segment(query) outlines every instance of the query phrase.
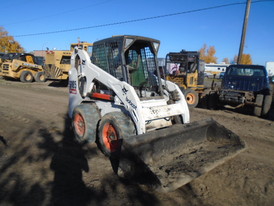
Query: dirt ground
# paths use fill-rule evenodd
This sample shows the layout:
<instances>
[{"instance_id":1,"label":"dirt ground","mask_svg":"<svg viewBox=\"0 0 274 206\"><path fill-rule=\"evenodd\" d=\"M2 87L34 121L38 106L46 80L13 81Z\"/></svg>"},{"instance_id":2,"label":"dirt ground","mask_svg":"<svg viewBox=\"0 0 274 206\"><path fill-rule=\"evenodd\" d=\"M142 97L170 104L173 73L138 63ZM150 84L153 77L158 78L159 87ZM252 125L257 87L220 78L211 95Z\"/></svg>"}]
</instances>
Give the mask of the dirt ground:
<instances>
[{"instance_id":1,"label":"dirt ground","mask_svg":"<svg viewBox=\"0 0 274 206\"><path fill-rule=\"evenodd\" d=\"M261 206L274 206L274 133L273 110L268 119L264 119L226 109L222 110L210 110L199 108L191 109L191 115L192 121L203 119L211 117L238 135L246 142L248 149L229 161L175 191L167 193L157 192L143 185L120 179L113 174L110 162L97 148L95 144L89 145L79 145L70 140L70 135L66 129L67 120L66 115L68 103L67 87L60 87L52 82L38 83L24 83L0 79L0 205L16 206L25 205L75 205L79 206L100 205L176 205L187 206L191 205L220 206L236 205Z\"/></svg>"}]
</instances>

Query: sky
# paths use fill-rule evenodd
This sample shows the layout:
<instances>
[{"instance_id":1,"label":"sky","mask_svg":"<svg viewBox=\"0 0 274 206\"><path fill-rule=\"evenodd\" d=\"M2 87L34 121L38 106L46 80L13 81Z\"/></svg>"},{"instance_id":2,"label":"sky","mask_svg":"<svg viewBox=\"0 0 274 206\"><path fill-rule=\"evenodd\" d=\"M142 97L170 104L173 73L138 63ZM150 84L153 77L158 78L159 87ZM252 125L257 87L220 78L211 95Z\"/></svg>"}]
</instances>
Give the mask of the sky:
<instances>
[{"instance_id":1,"label":"sky","mask_svg":"<svg viewBox=\"0 0 274 206\"><path fill-rule=\"evenodd\" d=\"M228 58L233 61L235 55L238 55L246 6L246 0L142 0L135 1L121 0L82 0L78 1L68 0L12 0L12 1L1 1L0 25L11 35L16 39L27 52L31 52L35 50L55 49L60 50L69 50L71 43L75 43L79 40L89 42L93 42L116 35L135 35L148 37L160 40L161 44L158 57L163 58L170 52L178 52L182 50L197 51L201 49L204 45L216 47L216 55L218 63L222 62L224 58ZM244 49L244 54L250 54L254 64L259 64L264 65L269 61L274 61L274 0L252 0L250 14L248 24Z\"/></svg>"}]
</instances>

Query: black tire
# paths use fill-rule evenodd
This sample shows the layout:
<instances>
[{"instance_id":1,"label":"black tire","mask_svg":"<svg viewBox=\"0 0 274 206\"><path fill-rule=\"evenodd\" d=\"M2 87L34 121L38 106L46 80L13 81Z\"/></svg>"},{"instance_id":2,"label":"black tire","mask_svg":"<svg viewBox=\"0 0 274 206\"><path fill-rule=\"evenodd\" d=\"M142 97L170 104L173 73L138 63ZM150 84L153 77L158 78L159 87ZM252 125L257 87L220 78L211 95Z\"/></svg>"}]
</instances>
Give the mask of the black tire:
<instances>
[{"instance_id":1,"label":"black tire","mask_svg":"<svg viewBox=\"0 0 274 206\"><path fill-rule=\"evenodd\" d=\"M95 142L96 138L97 130L98 123L100 119L100 114L97 106L93 103L90 104L83 104L76 106L73 112L72 125L72 126L74 132L75 140L80 143L89 142Z\"/></svg>"},{"instance_id":2,"label":"black tire","mask_svg":"<svg viewBox=\"0 0 274 206\"><path fill-rule=\"evenodd\" d=\"M29 71L23 71L20 76L20 81L25 83L28 82L33 82L34 77L33 76L31 72Z\"/></svg>"},{"instance_id":3,"label":"black tire","mask_svg":"<svg viewBox=\"0 0 274 206\"><path fill-rule=\"evenodd\" d=\"M98 146L104 154L108 157L114 157L119 154L121 148L122 140L123 139L129 138L131 136L136 135L136 130L134 124L130 118L130 117L121 112L113 112L106 114L101 120L99 125L98 134Z\"/></svg>"},{"instance_id":4,"label":"black tire","mask_svg":"<svg viewBox=\"0 0 274 206\"><path fill-rule=\"evenodd\" d=\"M272 95L265 95L264 98L262 110L262 116L268 115L267 114L269 111L271 107L272 101Z\"/></svg>"},{"instance_id":5,"label":"black tire","mask_svg":"<svg viewBox=\"0 0 274 206\"><path fill-rule=\"evenodd\" d=\"M197 92L191 89L187 89L183 92L188 105L190 108L194 108L198 105L199 101L199 97Z\"/></svg>"},{"instance_id":6,"label":"black tire","mask_svg":"<svg viewBox=\"0 0 274 206\"><path fill-rule=\"evenodd\" d=\"M45 73L43 72L38 72L37 74L36 72L35 78L34 78L36 82L45 82L46 80Z\"/></svg>"},{"instance_id":7,"label":"black tire","mask_svg":"<svg viewBox=\"0 0 274 206\"><path fill-rule=\"evenodd\" d=\"M262 108L264 97L264 95L260 94L259 93L256 97L254 111L254 115L260 117L262 114Z\"/></svg>"}]
</instances>

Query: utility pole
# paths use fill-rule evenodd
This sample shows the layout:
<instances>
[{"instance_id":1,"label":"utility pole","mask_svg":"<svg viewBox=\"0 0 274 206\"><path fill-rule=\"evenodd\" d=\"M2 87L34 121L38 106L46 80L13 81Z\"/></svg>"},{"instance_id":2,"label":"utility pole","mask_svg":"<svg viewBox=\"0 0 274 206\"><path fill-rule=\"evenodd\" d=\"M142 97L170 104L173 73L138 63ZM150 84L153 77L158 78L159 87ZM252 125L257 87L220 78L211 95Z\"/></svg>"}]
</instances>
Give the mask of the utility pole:
<instances>
[{"instance_id":1,"label":"utility pole","mask_svg":"<svg viewBox=\"0 0 274 206\"><path fill-rule=\"evenodd\" d=\"M247 29L249 16L251 4L251 0L247 0L245 15L243 26L241 40L239 51L238 55L237 64L240 64L242 57L244 47L245 43L246 31Z\"/></svg>"}]
</instances>

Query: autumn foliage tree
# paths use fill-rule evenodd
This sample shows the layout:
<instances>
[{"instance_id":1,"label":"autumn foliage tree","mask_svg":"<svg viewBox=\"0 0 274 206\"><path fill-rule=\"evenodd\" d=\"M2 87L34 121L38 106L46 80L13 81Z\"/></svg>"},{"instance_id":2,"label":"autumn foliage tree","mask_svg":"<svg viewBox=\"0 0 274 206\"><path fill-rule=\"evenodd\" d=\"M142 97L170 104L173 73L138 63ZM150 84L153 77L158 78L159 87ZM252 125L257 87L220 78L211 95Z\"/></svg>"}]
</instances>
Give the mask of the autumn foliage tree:
<instances>
[{"instance_id":1,"label":"autumn foliage tree","mask_svg":"<svg viewBox=\"0 0 274 206\"><path fill-rule=\"evenodd\" d=\"M241 64L245 64L245 65L249 64L253 64L252 58L250 54L242 54L242 57L240 62L238 63ZM235 54L234 61L235 62L237 62L238 58L237 54L236 56Z\"/></svg>"},{"instance_id":2,"label":"autumn foliage tree","mask_svg":"<svg viewBox=\"0 0 274 206\"><path fill-rule=\"evenodd\" d=\"M226 64L230 64L230 62L229 57L228 59L227 57L223 59L223 62Z\"/></svg>"},{"instance_id":3,"label":"autumn foliage tree","mask_svg":"<svg viewBox=\"0 0 274 206\"><path fill-rule=\"evenodd\" d=\"M19 53L24 52L24 50L22 46L16 41L15 41L13 36L9 36L7 31L2 27L0 27L0 52L13 53Z\"/></svg>"},{"instance_id":4,"label":"autumn foliage tree","mask_svg":"<svg viewBox=\"0 0 274 206\"><path fill-rule=\"evenodd\" d=\"M200 51L199 49L200 55L200 59L205 61L205 63L217 63L217 57L215 57L216 51L214 46L210 46L209 49L205 43L202 49L201 47Z\"/></svg>"}]
</instances>

